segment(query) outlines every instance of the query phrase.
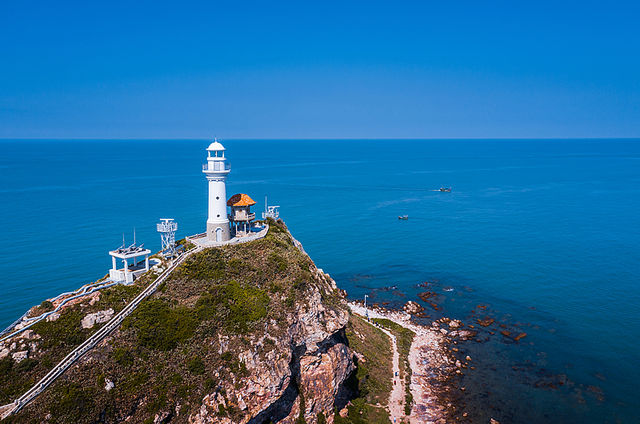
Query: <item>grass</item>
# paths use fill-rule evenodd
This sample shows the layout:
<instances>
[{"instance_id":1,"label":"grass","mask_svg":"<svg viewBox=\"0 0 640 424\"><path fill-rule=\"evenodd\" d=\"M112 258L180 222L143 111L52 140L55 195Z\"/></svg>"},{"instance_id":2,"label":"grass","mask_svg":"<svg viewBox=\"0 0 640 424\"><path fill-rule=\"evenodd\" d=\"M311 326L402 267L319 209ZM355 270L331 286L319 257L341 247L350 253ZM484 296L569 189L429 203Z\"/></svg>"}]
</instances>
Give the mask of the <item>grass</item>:
<instances>
[{"instance_id":1,"label":"grass","mask_svg":"<svg viewBox=\"0 0 640 424\"><path fill-rule=\"evenodd\" d=\"M267 315L267 308L269 304L269 296L265 291L247 284L241 284L233 279L225 284L213 286L197 300L195 307L195 313L201 320L217 318L225 329L237 333L246 333L254 322L261 320Z\"/></svg>"},{"instance_id":2,"label":"grass","mask_svg":"<svg viewBox=\"0 0 640 424\"><path fill-rule=\"evenodd\" d=\"M39 321L30 328L41 337L40 348L47 349L76 346L83 342L88 336L89 332L81 327L81 321L84 316L83 311L78 307L73 306L63 311L57 320L48 322L45 320Z\"/></svg>"},{"instance_id":3,"label":"grass","mask_svg":"<svg viewBox=\"0 0 640 424\"><path fill-rule=\"evenodd\" d=\"M76 383L69 383L60 385L55 388L55 396L58 401L52 408L52 416L56 422L88 422L83 415L85 410L94 407L94 390L91 388L86 388Z\"/></svg>"},{"instance_id":4,"label":"grass","mask_svg":"<svg viewBox=\"0 0 640 424\"><path fill-rule=\"evenodd\" d=\"M172 307L165 301L158 299L150 299L142 303L123 323L122 328L126 330L131 328L135 329L139 345L147 348L166 351L176 348L180 343L190 339L193 335L198 322L193 311L185 307Z\"/></svg>"},{"instance_id":5,"label":"grass","mask_svg":"<svg viewBox=\"0 0 640 424\"><path fill-rule=\"evenodd\" d=\"M409 415L411 411L411 406L413 401L413 397L410 391L411 375L411 369L409 363L408 357L410 349L415 333L412 331L388 319L376 319L378 318L372 320L390 330L396 337L399 354L401 360L399 365L400 371L400 378L404 378L405 382L405 414Z\"/></svg>"},{"instance_id":6,"label":"grass","mask_svg":"<svg viewBox=\"0 0 640 424\"><path fill-rule=\"evenodd\" d=\"M388 413L384 407L388 402L388 396L392 389L392 382L393 376L391 358L392 357L391 342L386 334L357 316L351 314L346 333L350 347L365 359L359 360L356 374L358 397L352 401L348 409L348 416L344 418L336 416L334 422L338 424L361 423L389 423Z\"/></svg>"},{"instance_id":7,"label":"grass","mask_svg":"<svg viewBox=\"0 0 640 424\"><path fill-rule=\"evenodd\" d=\"M37 361L32 359L26 359L17 364L10 356L8 356L0 360L0 404L4 404L8 403L28 389L33 382L33 379L24 379L24 373L29 371L37 366Z\"/></svg>"},{"instance_id":8,"label":"grass","mask_svg":"<svg viewBox=\"0 0 640 424\"><path fill-rule=\"evenodd\" d=\"M91 308L95 311L111 308L117 313L121 310L142 291L143 287L141 284L126 285L122 284L118 284L116 285L100 291L100 300Z\"/></svg>"}]
</instances>

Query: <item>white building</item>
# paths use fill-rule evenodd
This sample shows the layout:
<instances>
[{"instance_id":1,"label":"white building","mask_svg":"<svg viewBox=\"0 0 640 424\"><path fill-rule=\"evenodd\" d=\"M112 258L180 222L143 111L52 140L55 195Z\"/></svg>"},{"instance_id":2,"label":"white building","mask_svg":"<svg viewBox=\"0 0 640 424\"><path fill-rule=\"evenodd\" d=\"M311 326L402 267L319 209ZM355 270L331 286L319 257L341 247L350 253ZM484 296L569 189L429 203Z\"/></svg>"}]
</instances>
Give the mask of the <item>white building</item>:
<instances>
[{"instance_id":1,"label":"white building","mask_svg":"<svg viewBox=\"0 0 640 424\"><path fill-rule=\"evenodd\" d=\"M110 251L109 253L112 258L112 269L109 270L109 278L115 282L123 282L127 284L133 283L135 277L149 270L149 256L152 252L148 249L144 249L142 246L136 246L135 244L129 247L122 247L118 249ZM123 268L119 269L117 267L117 259L121 259L123 262ZM144 262L135 259L144 255ZM132 259L132 265L129 265L128 260Z\"/></svg>"},{"instance_id":2,"label":"white building","mask_svg":"<svg viewBox=\"0 0 640 424\"><path fill-rule=\"evenodd\" d=\"M203 165L203 171L208 181L209 187L208 212L207 227L206 232L208 240L214 242L222 242L227 241L231 238L229 221L227 215L226 192L226 178L230 171L230 165L226 163L226 159L224 154L225 148L216 140L207 147L208 154L207 163Z\"/></svg>"}]
</instances>

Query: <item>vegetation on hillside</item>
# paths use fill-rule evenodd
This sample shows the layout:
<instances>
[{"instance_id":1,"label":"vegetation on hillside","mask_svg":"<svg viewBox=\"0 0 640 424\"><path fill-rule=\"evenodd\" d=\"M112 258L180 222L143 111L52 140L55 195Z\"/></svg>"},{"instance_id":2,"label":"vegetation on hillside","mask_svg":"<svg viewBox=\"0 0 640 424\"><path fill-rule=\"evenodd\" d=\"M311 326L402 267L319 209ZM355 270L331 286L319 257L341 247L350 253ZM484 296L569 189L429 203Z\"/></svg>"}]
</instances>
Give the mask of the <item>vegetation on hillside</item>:
<instances>
[{"instance_id":1,"label":"vegetation on hillside","mask_svg":"<svg viewBox=\"0 0 640 424\"><path fill-rule=\"evenodd\" d=\"M38 353L30 352L28 359L18 363L9 356L2 359L4 365L0 369L0 404L5 404L10 402L21 395L46 374L72 350L83 342L92 334L100 328L102 324L97 324L90 329L83 329L81 325L82 318L90 313L110 308L119 311L141 291L147 280L143 279L130 286L118 285L102 290L99 301L91 305L87 301L66 307L60 311L57 319L48 321L44 320L33 325L30 329L34 334L33 342L37 343ZM37 307L36 316L46 311L54 309L50 301L45 301Z\"/></svg>"},{"instance_id":2,"label":"vegetation on hillside","mask_svg":"<svg viewBox=\"0 0 640 424\"><path fill-rule=\"evenodd\" d=\"M352 382L356 387L357 396L348 407L348 417L342 418L336 413L333 423L340 424L386 424L390 423L386 407L389 395L392 389L392 382L393 376L392 365L389 359L392 357L391 342L388 336L356 315L351 315L346 332L350 347L359 355L355 377Z\"/></svg>"},{"instance_id":3,"label":"vegetation on hillside","mask_svg":"<svg viewBox=\"0 0 640 424\"><path fill-rule=\"evenodd\" d=\"M373 321L390 330L396 337L400 361L399 365L400 371L400 378L404 378L405 382L405 414L410 415L413 401L413 397L410 390L411 380L411 370L408 357L410 349L415 333L409 329L402 326L388 319L381 319L375 318Z\"/></svg>"},{"instance_id":4,"label":"vegetation on hillside","mask_svg":"<svg viewBox=\"0 0 640 424\"><path fill-rule=\"evenodd\" d=\"M223 382L239 384L249 371L238 353L251 350L262 356L276 347L273 341L286 334L291 319L312 288L319 290L324 300L338 306L337 296L330 287L317 281L311 273L312 261L297 249L283 224L271 221L269 234L265 238L244 244L207 249L191 256L172 274L153 296L145 301L127 318L118 332L105 343L91 352L90 357L62 377L30 406L19 413L14 419L27 421L51 414L51 422L93 422L97 420L112 422L122 420L128 414L133 414L135 422L141 422L157 413L180 405L181 416L186 416L200 405L204 395L219 390ZM96 305L66 310L57 321L43 324L38 333L49 346L59 342L69 348L92 331L80 329L80 321L87 312L111 308L119 310L143 288L141 284L130 288L119 286L107 290ZM240 413L228 405L219 409L218 413L235 421ZM378 391L372 380L362 387L367 391ZM111 390L104 390L109 381L114 384ZM6 369L13 369L16 364L5 364ZM64 337L54 339L57 332ZM224 397L230 394L219 392Z\"/></svg>"}]
</instances>

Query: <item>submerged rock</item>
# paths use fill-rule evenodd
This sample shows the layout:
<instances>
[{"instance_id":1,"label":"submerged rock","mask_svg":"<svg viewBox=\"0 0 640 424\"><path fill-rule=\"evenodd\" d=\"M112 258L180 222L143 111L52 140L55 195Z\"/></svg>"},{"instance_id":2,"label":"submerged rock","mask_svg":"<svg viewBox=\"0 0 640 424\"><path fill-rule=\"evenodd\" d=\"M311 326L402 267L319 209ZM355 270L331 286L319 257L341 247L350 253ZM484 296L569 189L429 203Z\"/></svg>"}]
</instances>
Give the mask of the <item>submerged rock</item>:
<instances>
[{"instance_id":1,"label":"submerged rock","mask_svg":"<svg viewBox=\"0 0 640 424\"><path fill-rule=\"evenodd\" d=\"M527 336L527 333L523 332L521 333L520 333L516 336L514 338L515 341L518 341L523 338Z\"/></svg>"},{"instance_id":2,"label":"submerged rock","mask_svg":"<svg viewBox=\"0 0 640 424\"><path fill-rule=\"evenodd\" d=\"M485 317L484 319L477 319L476 322L480 325L484 327L487 327L493 324L495 321L494 319L489 317Z\"/></svg>"}]
</instances>

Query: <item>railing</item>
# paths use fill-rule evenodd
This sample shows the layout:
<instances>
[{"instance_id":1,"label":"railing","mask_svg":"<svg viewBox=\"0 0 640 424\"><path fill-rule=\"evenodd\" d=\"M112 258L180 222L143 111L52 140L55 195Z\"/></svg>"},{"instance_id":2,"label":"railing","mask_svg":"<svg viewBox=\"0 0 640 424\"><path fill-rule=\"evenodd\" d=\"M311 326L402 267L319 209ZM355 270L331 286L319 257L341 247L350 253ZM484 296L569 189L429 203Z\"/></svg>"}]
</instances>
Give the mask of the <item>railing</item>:
<instances>
[{"instance_id":1,"label":"railing","mask_svg":"<svg viewBox=\"0 0 640 424\"><path fill-rule=\"evenodd\" d=\"M232 170L230 164L226 163L222 167L221 162L211 162L215 165L213 166L209 166L209 162L202 165L203 172L204 171L211 171L216 172L224 171L228 171Z\"/></svg>"},{"instance_id":2,"label":"railing","mask_svg":"<svg viewBox=\"0 0 640 424\"><path fill-rule=\"evenodd\" d=\"M231 221L250 221L255 219L255 213L237 213L235 214L228 214L228 219Z\"/></svg>"},{"instance_id":3,"label":"railing","mask_svg":"<svg viewBox=\"0 0 640 424\"><path fill-rule=\"evenodd\" d=\"M52 299L53 302L64 296L70 296L65 299L53 310L42 314L36 317L26 318L28 311L18 320L16 321L9 327L0 333L0 342L7 340L28 329L40 321L57 312L67 303L72 300L94 293L95 291L110 287L119 283L107 279L99 282L88 284L73 292L67 292L59 295ZM22 323L29 323L16 331L14 327L22 322Z\"/></svg>"},{"instance_id":4,"label":"railing","mask_svg":"<svg viewBox=\"0 0 640 424\"><path fill-rule=\"evenodd\" d=\"M0 420L16 413L41 393L71 366L75 362L110 334L114 330L119 327L123 320L133 312L142 301L155 292L157 288L170 274L178 266L190 255L202 249L201 247L195 247L183 254L153 282L122 310L117 314L106 324L71 352L37 383L33 386L25 393L13 402L14 407L10 407L11 404L0 407L0 410L6 410L0 416Z\"/></svg>"},{"instance_id":5,"label":"railing","mask_svg":"<svg viewBox=\"0 0 640 424\"><path fill-rule=\"evenodd\" d=\"M157 231L160 232L164 232L177 231L178 226L176 222L160 222L162 223L157 223Z\"/></svg>"}]
</instances>

